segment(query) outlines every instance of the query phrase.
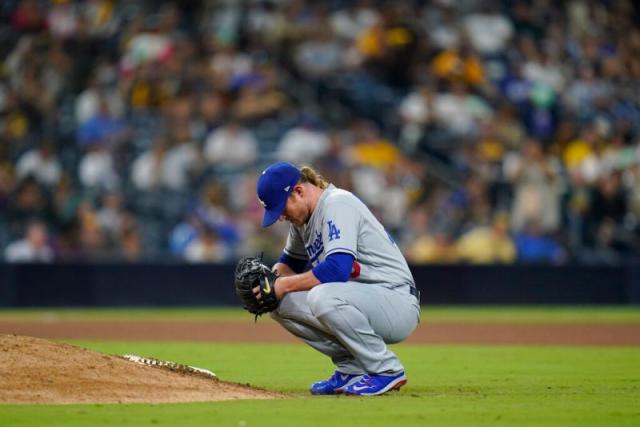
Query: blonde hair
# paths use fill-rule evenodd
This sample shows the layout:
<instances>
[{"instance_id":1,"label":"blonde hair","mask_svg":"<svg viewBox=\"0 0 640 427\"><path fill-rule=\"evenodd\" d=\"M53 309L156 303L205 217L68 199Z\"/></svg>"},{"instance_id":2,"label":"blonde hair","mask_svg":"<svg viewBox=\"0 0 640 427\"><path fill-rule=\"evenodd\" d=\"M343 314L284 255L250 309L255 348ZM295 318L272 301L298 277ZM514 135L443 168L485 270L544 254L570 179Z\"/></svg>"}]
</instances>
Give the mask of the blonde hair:
<instances>
[{"instance_id":1,"label":"blonde hair","mask_svg":"<svg viewBox=\"0 0 640 427\"><path fill-rule=\"evenodd\" d=\"M327 181L317 172L309 166L302 166L300 169L301 177L300 175L299 183L309 183L313 185L322 189L326 189L329 185Z\"/></svg>"}]
</instances>

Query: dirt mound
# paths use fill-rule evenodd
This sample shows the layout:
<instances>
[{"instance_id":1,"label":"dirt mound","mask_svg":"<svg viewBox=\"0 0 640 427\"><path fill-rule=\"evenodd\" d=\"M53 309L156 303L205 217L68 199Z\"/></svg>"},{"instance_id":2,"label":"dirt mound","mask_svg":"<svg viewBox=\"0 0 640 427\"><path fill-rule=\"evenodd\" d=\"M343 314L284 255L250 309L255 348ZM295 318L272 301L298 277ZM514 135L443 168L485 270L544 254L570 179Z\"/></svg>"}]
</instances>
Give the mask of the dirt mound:
<instances>
[{"instance_id":1,"label":"dirt mound","mask_svg":"<svg viewBox=\"0 0 640 427\"><path fill-rule=\"evenodd\" d=\"M103 354L73 346L37 338L12 335L0 335L0 403L44 403L48 404L93 403L153 403L278 398L277 394L241 385L184 373L179 373L156 367L140 365L115 356Z\"/></svg>"}]
</instances>

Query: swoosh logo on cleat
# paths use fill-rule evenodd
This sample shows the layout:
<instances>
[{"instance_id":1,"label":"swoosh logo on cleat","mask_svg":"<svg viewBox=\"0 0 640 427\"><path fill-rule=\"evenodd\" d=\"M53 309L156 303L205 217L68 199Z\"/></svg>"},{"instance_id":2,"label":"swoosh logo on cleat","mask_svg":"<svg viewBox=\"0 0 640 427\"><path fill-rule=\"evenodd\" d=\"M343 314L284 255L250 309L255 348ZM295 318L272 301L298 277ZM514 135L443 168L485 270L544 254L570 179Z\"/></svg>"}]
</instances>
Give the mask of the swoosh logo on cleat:
<instances>
[{"instance_id":1,"label":"swoosh logo on cleat","mask_svg":"<svg viewBox=\"0 0 640 427\"><path fill-rule=\"evenodd\" d=\"M367 385L363 386L354 386L352 387L354 391L359 391L369 388L369 386Z\"/></svg>"}]
</instances>

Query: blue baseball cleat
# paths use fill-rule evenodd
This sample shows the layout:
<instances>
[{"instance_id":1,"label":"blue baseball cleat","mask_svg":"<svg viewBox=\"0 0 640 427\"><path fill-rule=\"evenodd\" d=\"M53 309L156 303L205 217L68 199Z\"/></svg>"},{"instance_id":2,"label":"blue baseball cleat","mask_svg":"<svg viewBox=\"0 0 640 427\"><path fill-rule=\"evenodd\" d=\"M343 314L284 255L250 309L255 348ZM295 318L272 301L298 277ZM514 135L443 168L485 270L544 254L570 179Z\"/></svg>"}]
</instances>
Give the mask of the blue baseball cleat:
<instances>
[{"instance_id":1,"label":"blue baseball cleat","mask_svg":"<svg viewBox=\"0 0 640 427\"><path fill-rule=\"evenodd\" d=\"M343 393L345 388L354 383L358 382L364 375L362 374L348 374L336 371L329 379L313 383L310 388L311 394L318 395L330 395Z\"/></svg>"},{"instance_id":2,"label":"blue baseball cleat","mask_svg":"<svg viewBox=\"0 0 640 427\"><path fill-rule=\"evenodd\" d=\"M404 372L403 371L395 375L365 375L358 381L348 386L344 391L345 394L349 395L370 396L381 395L391 390L398 389L408 382Z\"/></svg>"}]
</instances>

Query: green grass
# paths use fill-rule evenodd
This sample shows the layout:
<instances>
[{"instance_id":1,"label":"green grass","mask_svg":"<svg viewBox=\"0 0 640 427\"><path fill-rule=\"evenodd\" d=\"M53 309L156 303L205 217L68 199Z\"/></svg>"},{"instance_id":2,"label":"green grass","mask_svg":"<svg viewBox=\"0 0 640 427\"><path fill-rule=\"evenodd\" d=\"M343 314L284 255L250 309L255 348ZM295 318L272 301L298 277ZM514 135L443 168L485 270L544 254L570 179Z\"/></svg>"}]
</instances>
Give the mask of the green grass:
<instances>
[{"instance_id":1,"label":"green grass","mask_svg":"<svg viewBox=\"0 0 640 427\"><path fill-rule=\"evenodd\" d=\"M520 307L506 306L454 307L450 306L422 306L422 316L425 322L481 322L526 323L558 322L565 323L640 323L640 306L578 306L574 307L560 306L524 306ZM153 308L91 309L0 309L0 320L53 320L92 320L96 321L129 320L160 320L183 321L228 320L246 320L250 318L243 310L235 308L197 307L199 308Z\"/></svg>"},{"instance_id":2,"label":"green grass","mask_svg":"<svg viewBox=\"0 0 640 427\"><path fill-rule=\"evenodd\" d=\"M410 383L399 392L377 398L313 397L307 393L308 383L330 374L332 367L327 359L303 345L217 344L213 343L93 342L73 341L77 345L112 354L133 353L186 363L211 369L223 379L253 385L287 393L291 398L274 401L245 401L160 405L143 405L0 406L0 426L91 426L110 425L133 426L348 426L465 426L470 425L517 426L538 425L581 426L640 425L640 348L628 347L495 347L398 345L393 348L404 362Z\"/></svg>"}]
</instances>

